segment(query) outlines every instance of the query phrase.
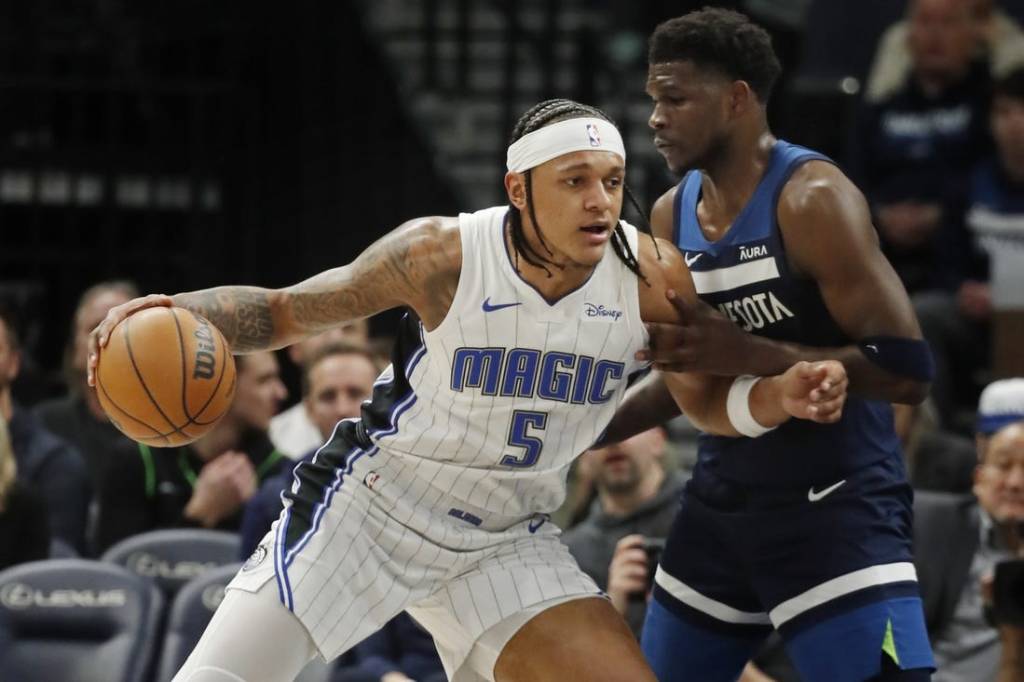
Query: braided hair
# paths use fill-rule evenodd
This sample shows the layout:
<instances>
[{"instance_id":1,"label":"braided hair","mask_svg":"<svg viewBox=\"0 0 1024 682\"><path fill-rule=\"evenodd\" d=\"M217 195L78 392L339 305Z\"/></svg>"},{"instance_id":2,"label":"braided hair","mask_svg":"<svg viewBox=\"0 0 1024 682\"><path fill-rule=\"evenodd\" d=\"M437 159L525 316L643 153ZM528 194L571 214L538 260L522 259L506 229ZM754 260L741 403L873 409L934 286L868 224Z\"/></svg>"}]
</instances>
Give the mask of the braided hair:
<instances>
[{"instance_id":1,"label":"braided hair","mask_svg":"<svg viewBox=\"0 0 1024 682\"><path fill-rule=\"evenodd\" d=\"M596 117L615 125L611 118L597 108L566 99L552 99L541 102L527 110L513 127L511 143L551 123L580 117ZM550 259L553 254L545 239L535 212L532 194L532 169L527 169L524 174L527 207L539 241L547 255L541 253L530 244L525 237L520 210L510 203L508 215L511 241L517 258L521 257L528 263L545 271L550 278L552 273L548 266L563 267ZM631 271L646 282L638 261L629 244L620 220L616 225L611 242L613 250ZM651 234L651 228L647 217L628 185L623 184L624 190L631 204L640 216L646 233ZM655 248L657 253L657 243L655 239Z\"/></svg>"}]
</instances>

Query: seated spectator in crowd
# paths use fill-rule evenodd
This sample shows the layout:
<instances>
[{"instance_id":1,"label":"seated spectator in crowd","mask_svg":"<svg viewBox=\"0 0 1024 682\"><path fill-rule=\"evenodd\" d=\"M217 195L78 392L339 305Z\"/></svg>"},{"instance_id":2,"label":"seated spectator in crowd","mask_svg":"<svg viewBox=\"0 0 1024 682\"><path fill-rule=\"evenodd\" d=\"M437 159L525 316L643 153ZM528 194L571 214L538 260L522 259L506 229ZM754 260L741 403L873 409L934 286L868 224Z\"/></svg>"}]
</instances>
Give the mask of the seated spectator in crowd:
<instances>
[{"instance_id":1,"label":"seated spectator in crowd","mask_svg":"<svg viewBox=\"0 0 1024 682\"><path fill-rule=\"evenodd\" d=\"M622 442L583 453L579 466L591 470L587 473L593 480L598 494L588 516L563 534L563 540L581 567L609 596L614 606L626 619L633 632L639 636L646 610L646 597L651 587L649 580L653 569L645 544L657 543L666 537L677 511L684 478L679 472L666 472L663 461L666 448L666 437L663 429L655 428L636 435Z\"/></svg>"},{"instance_id":2,"label":"seated spectator in crowd","mask_svg":"<svg viewBox=\"0 0 1024 682\"><path fill-rule=\"evenodd\" d=\"M995 680L1000 662L1000 632L987 620L983 602L983 583L990 580L996 564L1015 555L1020 543L1019 526L1024 520L1024 379L995 381L983 391L979 404L977 428L978 461L973 496L954 496L920 492L915 499L915 560L927 622L938 669L933 679L939 682Z\"/></svg>"},{"instance_id":3,"label":"seated spectator in crowd","mask_svg":"<svg viewBox=\"0 0 1024 682\"><path fill-rule=\"evenodd\" d=\"M946 267L939 267L941 234L955 228L962 214L968 176L973 165L988 152L991 146L986 126L990 81L987 64L975 60L976 28L966 0L912 0L909 4L907 41L912 67L902 86L886 99L866 106L861 113L850 154L851 174L868 197L886 254L910 293L945 286Z\"/></svg>"},{"instance_id":4,"label":"seated spectator in crowd","mask_svg":"<svg viewBox=\"0 0 1024 682\"><path fill-rule=\"evenodd\" d=\"M0 307L0 414L7 422L21 482L41 496L48 510L51 534L79 552L84 550L86 522L91 493L89 476L82 455L66 441L48 431L39 419L14 402L10 389L20 370L19 335L13 314Z\"/></svg>"},{"instance_id":5,"label":"seated spectator in crowd","mask_svg":"<svg viewBox=\"0 0 1024 682\"><path fill-rule=\"evenodd\" d=\"M306 356L301 382L303 398L299 404L305 409L306 418L317 428L318 440L299 460L310 461L317 449L329 439L338 421L359 416L362 403L370 397L377 372L369 353L364 347L341 342L334 342L322 346ZM282 507L280 495L292 482L292 466L286 466L279 475L267 479L246 505L241 530L241 560L249 556L270 529L271 525L278 517Z\"/></svg>"},{"instance_id":6,"label":"seated spectator in crowd","mask_svg":"<svg viewBox=\"0 0 1024 682\"><path fill-rule=\"evenodd\" d=\"M403 611L380 630L356 646L354 652L357 663L353 666L342 668L332 675L331 682L444 682L448 679L431 635Z\"/></svg>"},{"instance_id":7,"label":"seated spectator in crowd","mask_svg":"<svg viewBox=\"0 0 1024 682\"><path fill-rule=\"evenodd\" d=\"M50 534L46 505L42 497L18 481L16 457L12 449L5 416L0 415L0 570L19 563L44 559L49 556Z\"/></svg>"},{"instance_id":8,"label":"seated spectator in crowd","mask_svg":"<svg viewBox=\"0 0 1024 682\"><path fill-rule=\"evenodd\" d=\"M88 553L95 553L95 529L104 523L98 500L118 495L118 490L104 490L103 485L118 480L117 473L139 460L135 442L125 436L112 425L100 405L94 390L87 385L86 376L88 334L105 316L109 309L139 295L133 283L125 281L110 281L97 284L83 292L72 320L71 331L65 350L64 367L69 392L67 396L40 404L34 410L47 429L75 446L84 458L92 484L92 505L88 520L87 537Z\"/></svg>"},{"instance_id":9,"label":"seated spectator in crowd","mask_svg":"<svg viewBox=\"0 0 1024 682\"><path fill-rule=\"evenodd\" d=\"M975 25L976 50L980 58L987 60L993 78L1002 78L1012 70L1024 64L1024 33L1018 23L997 5L996 0L967 0L971 10ZM888 28L880 39L866 86L865 97L870 102L878 102L888 98L902 86L911 70L911 57L908 47L908 21L901 20Z\"/></svg>"},{"instance_id":10,"label":"seated spectator in crowd","mask_svg":"<svg viewBox=\"0 0 1024 682\"><path fill-rule=\"evenodd\" d=\"M324 442L320 431L310 418L306 406L300 401L273 417L269 431L270 437L276 448L292 459L297 459L310 450L319 446ZM306 360L310 357L322 346L336 342L348 343L357 346L368 346L368 321L364 319L348 322L287 347L287 356L301 372Z\"/></svg>"},{"instance_id":11,"label":"seated spectator in crowd","mask_svg":"<svg viewBox=\"0 0 1024 682\"><path fill-rule=\"evenodd\" d=\"M945 430L938 425L934 410L929 403L919 405L893 404L893 410L896 430L901 442L909 479L915 490L923 490L964 494L971 493L977 461L977 456L974 442L965 436Z\"/></svg>"},{"instance_id":12,"label":"seated spectator in crowd","mask_svg":"<svg viewBox=\"0 0 1024 682\"><path fill-rule=\"evenodd\" d=\"M944 246L949 253L943 264L950 285L947 290L926 292L915 296L914 303L923 331L935 354L937 373L931 390L945 424L950 423L960 395L974 396L973 376L989 364L990 322L993 309L989 267L990 255L998 260L1001 249L1024 249L1024 68L1019 68L994 84L989 125L996 143L996 153L975 168L969 184L968 210L959 230L946 239Z\"/></svg>"},{"instance_id":13,"label":"seated spectator in crowd","mask_svg":"<svg viewBox=\"0 0 1024 682\"><path fill-rule=\"evenodd\" d=\"M279 378L277 360L271 351L236 356L237 374L235 396L228 411L207 434L189 445L175 448L154 448L138 443L133 464L111 474L116 480L106 482L103 488L111 494L100 500L102 525L96 530L99 551L129 536L154 529L191 526L238 531L243 506L253 495L262 481L279 473L289 460L273 448L266 431L286 392Z\"/></svg>"}]
</instances>

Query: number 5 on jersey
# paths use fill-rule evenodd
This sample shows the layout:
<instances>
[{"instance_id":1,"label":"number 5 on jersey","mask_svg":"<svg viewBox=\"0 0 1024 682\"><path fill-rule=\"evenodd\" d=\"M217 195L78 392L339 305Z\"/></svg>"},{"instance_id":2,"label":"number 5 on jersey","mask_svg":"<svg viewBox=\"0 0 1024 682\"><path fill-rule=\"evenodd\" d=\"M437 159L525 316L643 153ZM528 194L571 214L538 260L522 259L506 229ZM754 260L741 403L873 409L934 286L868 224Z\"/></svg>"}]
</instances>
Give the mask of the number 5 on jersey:
<instances>
[{"instance_id":1,"label":"number 5 on jersey","mask_svg":"<svg viewBox=\"0 0 1024 682\"><path fill-rule=\"evenodd\" d=\"M526 468L534 466L538 460L543 446L543 442L540 437L529 433L531 427L538 431L542 431L546 428L547 414L543 412L536 412L516 409L513 413L507 442L511 446L523 448L524 452L520 456L510 455L504 455L500 461L501 465L519 468Z\"/></svg>"}]
</instances>

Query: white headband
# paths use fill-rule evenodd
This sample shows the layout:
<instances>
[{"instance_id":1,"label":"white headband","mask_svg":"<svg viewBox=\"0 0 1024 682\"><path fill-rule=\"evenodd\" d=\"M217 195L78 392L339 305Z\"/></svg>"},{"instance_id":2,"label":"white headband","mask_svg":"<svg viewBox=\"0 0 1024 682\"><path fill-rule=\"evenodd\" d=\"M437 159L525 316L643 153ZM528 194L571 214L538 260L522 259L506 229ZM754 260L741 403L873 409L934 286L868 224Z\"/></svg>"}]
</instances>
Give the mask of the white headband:
<instances>
[{"instance_id":1,"label":"white headband","mask_svg":"<svg viewBox=\"0 0 1024 682\"><path fill-rule=\"evenodd\" d=\"M545 126L524 136L509 146L507 153L507 167L509 171L522 172L564 154L579 151L609 151L618 155L625 161L626 156L622 138L617 128L609 122L598 118L573 118Z\"/></svg>"}]
</instances>

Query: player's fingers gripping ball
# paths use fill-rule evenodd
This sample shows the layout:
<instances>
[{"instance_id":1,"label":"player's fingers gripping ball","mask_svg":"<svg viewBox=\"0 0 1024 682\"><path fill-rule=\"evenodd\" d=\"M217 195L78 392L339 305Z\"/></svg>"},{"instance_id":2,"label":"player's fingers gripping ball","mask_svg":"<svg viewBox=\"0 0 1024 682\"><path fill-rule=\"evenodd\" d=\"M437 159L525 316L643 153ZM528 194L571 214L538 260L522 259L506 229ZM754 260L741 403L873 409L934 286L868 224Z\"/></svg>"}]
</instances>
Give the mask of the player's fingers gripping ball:
<instances>
[{"instance_id":1,"label":"player's fingers gripping ball","mask_svg":"<svg viewBox=\"0 0 1024 682\"><path fill-rule=\"evenodd\" d=\"M235 391L236 368L227 343L219 330L201 316L182 308L155 307L142 310L125 319L115 327L106 346L100 351L96 377L96 392L101 405L113 424L128 437L150 446L171 447L190 443L208 432L229 408Z\"/></svg>"}]
</instances>

